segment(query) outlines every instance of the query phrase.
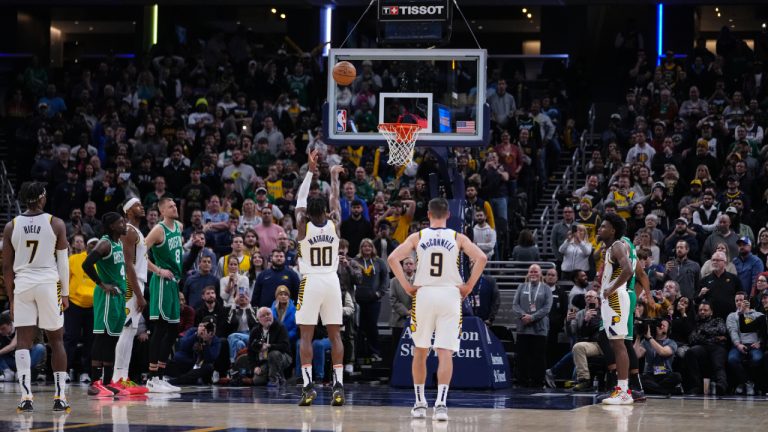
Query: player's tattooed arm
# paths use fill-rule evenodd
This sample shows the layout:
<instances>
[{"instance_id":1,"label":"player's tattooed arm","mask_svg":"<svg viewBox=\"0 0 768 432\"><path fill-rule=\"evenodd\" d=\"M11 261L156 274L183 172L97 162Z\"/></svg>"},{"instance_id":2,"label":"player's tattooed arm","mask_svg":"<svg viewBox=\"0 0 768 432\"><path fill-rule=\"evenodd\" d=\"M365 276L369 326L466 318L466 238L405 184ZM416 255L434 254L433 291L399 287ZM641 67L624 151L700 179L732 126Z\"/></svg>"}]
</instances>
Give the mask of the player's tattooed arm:
<instances>
[{"instance_id":1,"label":"player's tattooed arm","mask_svg":"<svg viewBox=\"0 0 768 432\"><path fill-rule=\"evenodd\" d=\"M298 233L297 240L303 240L306 235L306 223L307 225L306 213L307 201L311 184L315 173L317 173L317 166L319 154L318 150L313 150L309 155L307 172L304 179L297 192L297 204L295 210L295 215Z\"/></svg>"},{"instance_id":2,"label":"player's tattooed arm","mask_svg":"<svg viewBox=\"0 0 768 432\"><path fill-rule=\"evenodd\" d=\"M472 264L472 268L469 279L462 285L458 287L460 290L462 298L466 297L472 290L482 274L485 268L487 261L487 257L483 251L466 236L462 234L457 234L457 243L463 253L465 253L469 258Z\"/></svg>"},{"instance_id":3,"label":"player's tattooed arm","mask_svg":"<svg viewBox=\"0 0 768 432\"><path fill-rule=\"evenodd\" d=\"M330 171L331 175L331 190L329 200L329 204L331 212L331 216L336 226L337 234L338 236L339 234L341 218L340 193L340 185L339 176L344 170L343 166L337 165L332 167Z\"/></svg>"},{"instance_id":4,"label":"player's tattooed arm","mask_svg":"<svg viewBox=\"0 0 768 432\"><path fill-rule=\"evenodd\" d=\"M635 272L635 268L631 266L628 256L628 248L621 242L616 242L611 248L610 252L612 259L620 265L622 270L619 276L608 287L604 287L604 297L607 298L613 294L621 285L626 284Z\"/></svg>"}]
</instances>

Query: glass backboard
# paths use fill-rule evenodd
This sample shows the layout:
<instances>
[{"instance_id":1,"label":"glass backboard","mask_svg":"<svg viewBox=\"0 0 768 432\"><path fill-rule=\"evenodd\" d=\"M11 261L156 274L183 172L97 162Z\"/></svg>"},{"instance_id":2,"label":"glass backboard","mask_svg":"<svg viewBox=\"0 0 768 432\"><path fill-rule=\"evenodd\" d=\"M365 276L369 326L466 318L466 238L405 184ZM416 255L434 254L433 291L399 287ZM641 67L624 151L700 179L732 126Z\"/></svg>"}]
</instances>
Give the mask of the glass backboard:
<instances>
[{"instance_id":1,"label":"glass backboard","mask_svg":"<svg viewBox=\"0 0 768 432\"><path fill-rule=\"evenodd\" d=\"M377 130L378 124L398 122L419 124L422 128L417 145L426 146L480 146L487 143L490 120L486 103L486 50L462 49L331 49L328 58L328 93L323 112L323 122L328 143L334 145L383 145L387 143ZM356 67L357 77L349 86L342 86L334 81L331 72L336 64L342 61L349 61Z\"/></svg>"}]
</instances>

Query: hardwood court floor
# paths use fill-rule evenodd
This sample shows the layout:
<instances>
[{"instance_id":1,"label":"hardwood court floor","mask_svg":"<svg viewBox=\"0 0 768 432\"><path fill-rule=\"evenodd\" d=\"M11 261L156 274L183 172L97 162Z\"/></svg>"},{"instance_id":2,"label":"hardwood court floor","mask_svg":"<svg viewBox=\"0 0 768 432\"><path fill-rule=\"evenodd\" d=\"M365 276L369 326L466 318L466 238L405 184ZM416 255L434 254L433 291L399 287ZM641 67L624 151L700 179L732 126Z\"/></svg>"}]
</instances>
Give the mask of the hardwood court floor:
<instances>
[{"instance_id":1,"label":"hardwood court floor","mask_svg":"<svg viewBox=\"0 0 768 432\"><path fill-rule=\"evenodd\" d=\"M652 431L721 432L765 430L768 425L768 398L651 398L645 403L632 406L606 407L594 403L593 395L574 395L561 391L533 391L518 389L491 391L452 391L449 395L449 422L438 423L431 420L412 420L409 415L413 394L412 390L368 385L348 385L346 407L336 408L329 407L330 388L319 388L320 397L311 408L296 407L299 389L294 387L280 389L196 387L185 388L181 393L113 401L88 398L84 386L74 385L69 388L68 397L73 409L71 414L55 414L50 410L52 391L51 385L34 385L36 413L23 415L15 414L18 396L15 384L6 383L0 385L0 431L57 431L170 432L191 431L200 432L219 431L461 431L493 432L512 431L555 431L624 432ZM434 401L435 391L427 391L428 400Z\"/></svg>"}]
</instances>

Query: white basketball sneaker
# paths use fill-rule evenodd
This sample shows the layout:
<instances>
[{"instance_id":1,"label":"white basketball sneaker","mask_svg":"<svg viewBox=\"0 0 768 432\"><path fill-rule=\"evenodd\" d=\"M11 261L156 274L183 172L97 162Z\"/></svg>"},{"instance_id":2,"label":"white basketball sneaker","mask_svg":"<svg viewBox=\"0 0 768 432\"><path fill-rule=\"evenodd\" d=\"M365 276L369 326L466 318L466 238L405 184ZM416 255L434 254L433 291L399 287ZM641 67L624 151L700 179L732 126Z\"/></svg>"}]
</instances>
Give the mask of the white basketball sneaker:
<instances>
[{"instance_id":1,"label":"white basketball sneaker","mask_svg":"<svg viewBox=\"0 0 768 432\"><path fill-rule=\"evenodd\" d=\"M435 405L433 415L433 420L440 421L448 421L449 419L448 414L448 410L446 405Z\"/></svg>"},{"instance_id":2,"label":"white basketball sneaker","mask_svg":"<svg viewBox=\"0 0 768 432\"><path fill-rule=\"evenodd\" d=\"M411 413L412 417L418 419L422 419L426 418L427 414L427 404L425 403L415 403L411 411Z\"/></svg>"},{"instance_id":3,"label":"white basketball sneaker","mask_svg":"<svg viewBox=\"0 0 768 432\"><path fill-rule=\"evenodd\" d=\"M176 393L181 391L181 387L175 386L171 384L165 379L159 379L160 383L167 389L167 393Z\"/></svg>"},{"instance_id":4,"label":"white basketball sneaker","mask_svg":"<svg viewBox=\"0 0 768 432\"><path fill-rule=\"evenodd\" d=\"M631 395L627 391L623 391L620 387L616 387L613 391L610 396L602 401L603 404L612 405L632 405L634 401Z\"/></svg>"},{"instance_id":5,"label":"white basketball sneaker","mask_svg":"<svg viewBox=\"0 0 768 432\"><path fill-rule=\"evenodd\" d=\"M166 387L166 382L158 377L154 377L147 381L146 386L150 393L173 393L174 391Z\"/></svg>"}]
</instances>

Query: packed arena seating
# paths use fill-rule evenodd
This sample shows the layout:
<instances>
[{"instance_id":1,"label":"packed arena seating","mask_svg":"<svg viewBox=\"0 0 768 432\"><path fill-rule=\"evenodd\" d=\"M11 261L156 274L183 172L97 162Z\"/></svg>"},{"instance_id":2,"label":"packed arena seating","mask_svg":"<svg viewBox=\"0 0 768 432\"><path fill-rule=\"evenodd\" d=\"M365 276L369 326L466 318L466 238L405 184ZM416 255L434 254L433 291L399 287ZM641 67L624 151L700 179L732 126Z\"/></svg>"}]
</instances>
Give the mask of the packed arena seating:
<instances>
[{"instance_id":1,"label":"packed arena seating","mask_svg":"<svg viewBox=\"0 0 768 432\"><path fill-rule=\"evenodd\" d=\"M297 337L289 312L297 296L295 195L312 149L325 153L314 190L328 194L330 166L342 164L342 236L348 241L342 283L346 304L347 372L392 354L379 339L379 310L392 297L392 328L402 332L403 324L385 260L388 253L426 221L427 181L437 162L430 150L418 149L415 165L402 170L379 162L381 149L328 146L319 127L326 75L319 52L288 54L284 49L255 57L236 55L218 35L192 52L155 52L136 61L117 59L75 64L55 73L34 61L21 71L4 113L20 125L16 135L32 145L35 155L21 179L47 183L47 211L65 220L72 251L71 307L65 313L65 340L74 380L88 381L90 329L73 323L88 323L93 284L78 268L94 239L102 236L101 214L118 210L129 198L140 198L147 212L144 234L158 222L157 202L168 195L178 201L186 246L181 333L214 314L217 334L224 343L213 366L214 381L239 379L235 362L246 344L233 334L247 333L252 322L238 317L259 307L270 307L289 330L293 348ZM764 75L765 51L750 50L744 42L724 33L714 54L701 43L681 61L671 51L657 68L642 49L626 72L624 89L613 113L602 113L606 127L594 141L580 186L563 196L561 220L547 233L561 278L575 283L569 294L553 279L542 279L558 297L550 302L549 323L534 333L549 342L546 377L543 370L516 369L518 382L536 387L545 378L571 378L573 370L556 362L567 346L557 340L564 331L572 342L593 342L576 321L585 317L588 293L599 272L604 247L596 236L603 214L614 212L624 217L650 282L650 296L640 295L637 319L664 319L677 348L671 368L682 373L685 391L700 391L700 360L715 349L719 359L703 372L729 392L767 391L765 365L760 361L766 340L765 314L768 247L768 154L764 130L768 125L768 93ZM559 152L571 152L579 145L577 127L583 128L563 88L532 95L523 78L494 75L487 94L494 116L492 146L477 150L453 148L457 166L466 183L465 232L494 260L541 261L532 233L519 227L511 215L531 212L520 208L520 190L537 198L557 167ZM465 307L492 326L499 307L513 309L520 296L500 296L489 276L492 288L479 286ZM351 108L370 106L369 87L390 85L374 61L371 74L360 76L345 101ZM136 380L146 371L146 325L141 326L131 371ZM238 284L235 267L247 281L249 302L238 302L231 292ZM355 110L360 127L374 129L377 121L367 110ZM0 346L10 343L9 323L0 320ZM637 342L663 325L649 321ZM719 321L714 326L703 307ZM521 330L521 324L497 331ZM682 391L676 384L665 391ZM290 300L278 297L287 290Z\"/></svg>"}]
</instances>

